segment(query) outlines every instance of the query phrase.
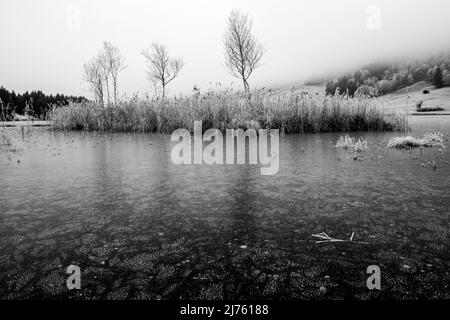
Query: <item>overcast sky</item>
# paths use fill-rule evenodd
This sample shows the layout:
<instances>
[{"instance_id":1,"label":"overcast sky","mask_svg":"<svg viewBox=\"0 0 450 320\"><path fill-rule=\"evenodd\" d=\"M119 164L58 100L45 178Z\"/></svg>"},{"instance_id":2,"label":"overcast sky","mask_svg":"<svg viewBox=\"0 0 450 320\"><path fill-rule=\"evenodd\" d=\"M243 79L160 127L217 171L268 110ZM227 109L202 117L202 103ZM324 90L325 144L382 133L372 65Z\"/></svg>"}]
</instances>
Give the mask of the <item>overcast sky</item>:
<instances>
[{"instance_id":1,"label":"overcast sky","mask_svg":"<svg viewBox=\"0 0 450 320\"><path fill-rule=\"evenodd\" d=\"M103 41L107 40L120 47L129 67L120 75L121 92L129 93L150 91L150 85L146 78L145 64L140 52L154 41L165 44L173 56L183 57L185 65L178 78L171 83L169 89L171 94L190 93L195 84L205 90L213 83L219 82L228 87L233 80L224 67L222 36L225 30L226 19L232 9L242 9L253 17L253 32L267 49L260 68L256 70L250 79L250 86L275 86L299 82L311 76L341 71L380 58L407 55L418 55L441 50L450 46L450 1L444 0L344 0L291 0L205 1L145 0L0 0L0 85L17 92L40 89L47 93L63 93L89 96L88 87L81 81L81 66L98 52ZM234 87L241 85L235 80Z\"/></svg>"}]
</instances>

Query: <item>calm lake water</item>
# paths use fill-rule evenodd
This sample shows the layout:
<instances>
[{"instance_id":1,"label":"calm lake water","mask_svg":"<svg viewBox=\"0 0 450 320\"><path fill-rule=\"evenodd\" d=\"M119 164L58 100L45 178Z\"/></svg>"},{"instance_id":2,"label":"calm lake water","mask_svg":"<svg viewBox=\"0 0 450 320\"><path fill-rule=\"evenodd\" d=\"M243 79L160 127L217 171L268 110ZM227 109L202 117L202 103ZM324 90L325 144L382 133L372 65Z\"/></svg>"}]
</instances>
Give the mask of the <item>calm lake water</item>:
<instances>
[{"instance_id":1,"label":"calm lake water","mask_svg":"<svg viewBox=\"0 0 450 320\"><path fill-rule=\"evenodd\" d=\"M450 213L450 167L448 154L435 148L408 150L386 150L388 139L403 133L351 133L355 137L364 136L370 147L356 162L351 154L333 147L341 134L288 135L280 138L280 169L276 176L261 176L259 167L246 165L194 166L172 164L170 136L151 134L106 134L77 132L63 133L41 128L25 130L7 128L0 131L15 136L19 151L12 152L0 151L0 298L155 299L234 299L247 298L288 299L450 298ZM430 131L441 131L447 141L450 133L450 117L424 117L414 117L415 128L411 135L417 136ZM69 291L66 286L66 269L71 263L80 266L82 273L82 290ZM380 265L382 291L369 291L366 286L368 265ZM313 234L323 231L335 238L348 239L354 231L354 242L317 244ZM425 163L435 160L436 168Z\"/></svg>"}]
</instances>

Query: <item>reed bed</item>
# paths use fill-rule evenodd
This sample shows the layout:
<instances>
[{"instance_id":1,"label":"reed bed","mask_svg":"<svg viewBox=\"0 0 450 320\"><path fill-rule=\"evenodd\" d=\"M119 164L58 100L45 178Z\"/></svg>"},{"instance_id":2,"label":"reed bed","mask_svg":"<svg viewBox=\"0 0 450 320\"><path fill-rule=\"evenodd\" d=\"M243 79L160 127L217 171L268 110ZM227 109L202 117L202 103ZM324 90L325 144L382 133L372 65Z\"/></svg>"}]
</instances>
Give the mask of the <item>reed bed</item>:
<instances>
[{"instance_id":1,"label":"reed bed","mask_svg":"<svg viewBox=\"0 0 450 320\"><path fill-rule=\"evenodd\" d=\"M48 117L53 123L54 129L65 130L81 130L127 132L149 132L172 133L175 129L184 128L193 131L194 120L202 121L204 130L215 128L222 130L229 128L251 128L280 129L281 133L293 134L298 133L369 131L404 131L408 129L406 114L388 112L381 100L370 98L351 98L345 95L329 96L322 94L310 94L290 92L285 94L275 94L268 91L259 90L250 94L232 92L212 93L156 100L142 100L136 98L121 102L114 106L101 106L91 102L71 103L67 106L51 108Z\"/></svg>"}]
</instances>

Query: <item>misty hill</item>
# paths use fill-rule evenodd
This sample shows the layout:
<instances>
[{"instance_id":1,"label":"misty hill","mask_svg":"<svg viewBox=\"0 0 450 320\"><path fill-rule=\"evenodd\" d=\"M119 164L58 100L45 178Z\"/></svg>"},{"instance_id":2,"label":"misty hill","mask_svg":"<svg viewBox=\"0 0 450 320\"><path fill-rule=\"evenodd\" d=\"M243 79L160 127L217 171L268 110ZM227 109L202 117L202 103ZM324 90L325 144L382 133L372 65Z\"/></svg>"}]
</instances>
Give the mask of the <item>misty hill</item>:
<instances>
[{"instance_id":1,"label":"misty hill","mask_svg":"<svg viewBox=\"0 0 450 320\"><path fill-rule=\"evenodd\" d=\"M347 93L351 96L355 95L376 96L381 96L392 93L422 81L433 85L437 88L446 87L450 86L450 54L445 54L424 59L404 62L388 63L375 63L367 65L352 73L347 74L327 82L325 88L327 94L335 94L336 92Z\"/></svg>"}]
</instances>

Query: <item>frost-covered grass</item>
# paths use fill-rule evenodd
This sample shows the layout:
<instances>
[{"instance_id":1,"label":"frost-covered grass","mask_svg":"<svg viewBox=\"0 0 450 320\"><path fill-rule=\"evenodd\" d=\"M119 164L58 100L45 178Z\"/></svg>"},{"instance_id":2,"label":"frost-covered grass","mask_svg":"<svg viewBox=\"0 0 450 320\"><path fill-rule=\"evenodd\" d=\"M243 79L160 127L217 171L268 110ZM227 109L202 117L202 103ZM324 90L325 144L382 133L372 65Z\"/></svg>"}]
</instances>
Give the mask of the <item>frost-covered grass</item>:
<instances>
[{"instance_id":1,"label":"frost-covered grass","mask_svg":"<svg viewBox=\"0 0 450 320\"><path fill-rule=\"evenodd\" d=\"M351 137L348 135L343 135L345 136L340 136L336 144L336 148L339 148L351 151L357 153L362 152L368 149L368 146L367 141L362 138L362 137L357 140L355 138Z\"/></svg>"},{"instance_id":2,"label":"frost-covered grass","mask_svg":"<svg viewBox=\"0 0 450 320\"><path fill-rule=\"evenodd\" d=\"M427 133L421 138L416 138L411 136L397 137L390 139L387 146L389 148L405 148L428 147L434 147L432 146L444 147L444 143L443 134L439 132L433 133Z\"/></svg>"}]
</instances>

